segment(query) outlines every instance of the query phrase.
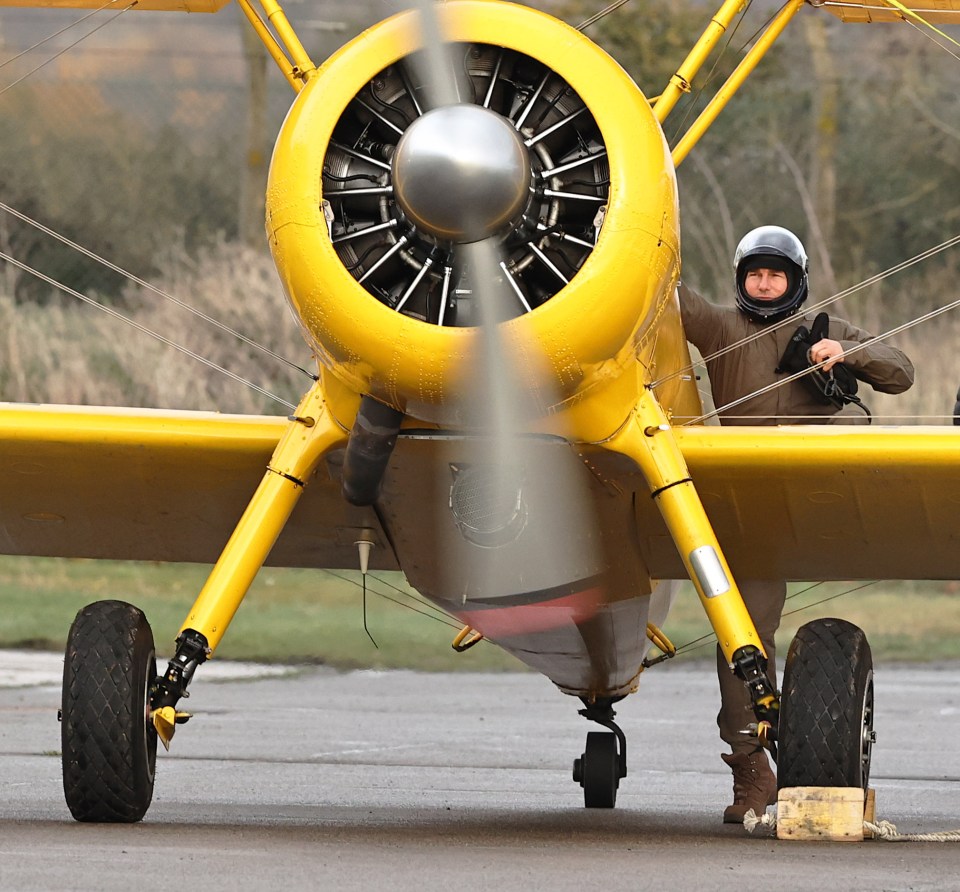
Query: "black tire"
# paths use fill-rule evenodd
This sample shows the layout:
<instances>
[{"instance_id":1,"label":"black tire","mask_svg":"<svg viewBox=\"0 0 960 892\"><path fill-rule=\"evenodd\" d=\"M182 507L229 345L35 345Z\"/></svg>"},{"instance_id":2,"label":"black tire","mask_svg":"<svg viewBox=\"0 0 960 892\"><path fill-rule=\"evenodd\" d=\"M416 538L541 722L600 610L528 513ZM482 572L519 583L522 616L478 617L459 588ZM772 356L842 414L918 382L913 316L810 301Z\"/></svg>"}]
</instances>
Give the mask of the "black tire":
<instances>
[{"instance_id":1,"label":"black tire","mask_svg":"<svg viewBox=\"0 0 960 892\"><path fill-rule=\"evenodd\" d=\"M780 789L799 786L857 787L867 790L873 738L874 692L872 654L865 635L857 626L843 620L830 618L812 621L799 629L786 657L778 735L778 785Z\"/></svg>"},{"instance_id":2,"label":"black tire","mask_svg":"<svg viewBox=\"0 0 960 892\"><path fill-rule=\"evenodd\" d=\"M615 734L603 732L588 732L586 740L586 745L582 760L582 783L584 791L584 803L586 808L613 808L615 805L620 776L620 759L617 749L617 738Z\"/></svg>"},{"instance_id":3,"label":"black tire","mask_svg":"<svg viewBox=\"0 0 960 892\"><path fill-rule=\"evenodd\" d=\"M158 735L149 719L149 690L157 673L153 635L142 611L122 601L102 601L88 605L77 614L68 637L64 665L61 732L64 794L74 819L84 822L135 822L141 820L152 800Z\"/></svg>"}]
</instances>

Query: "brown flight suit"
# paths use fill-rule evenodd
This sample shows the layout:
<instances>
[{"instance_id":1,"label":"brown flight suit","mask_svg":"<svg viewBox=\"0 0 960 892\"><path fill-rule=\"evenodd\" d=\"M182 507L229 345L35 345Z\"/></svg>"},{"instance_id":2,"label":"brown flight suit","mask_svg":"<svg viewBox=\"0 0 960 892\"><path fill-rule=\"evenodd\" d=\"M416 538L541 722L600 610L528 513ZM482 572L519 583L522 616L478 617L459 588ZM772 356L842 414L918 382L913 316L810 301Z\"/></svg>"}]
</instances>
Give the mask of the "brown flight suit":
<instances>
[{"instance_id":1,"label":"brown flight suit","mask_svg":"<svg viewBox=\"0 0 960 892\"><path fill-rule=\"evenodd\" d=\"M811 328L815 316L796 314L789 323L719 357L705 360L717 409L790 375L774 371L798 325ZM847 405L841 410L818 399L799 379L719 413L721 425L765 425L821 423L867 423L867 415L855 405ZM704 357L772 326L752 320L735 307L716 306L681 283L678 290L685 335ZM875 342L843 359L848 368L879 392L901 393L913 384L914 368L906 354L885 342ZM721 704L717 720L721 737L736 752L750 752L756 748L756 741L738 732L755 719L744 683L731 672L718 646L717 657ZM775 633L779 625L786 594L785 580L736 580L769 659L769 674L775 679ZM828 337L839 342L845 351L858 344L872 342L873 336L843 320L830 316Z\"/></svg>"}]
</instances>

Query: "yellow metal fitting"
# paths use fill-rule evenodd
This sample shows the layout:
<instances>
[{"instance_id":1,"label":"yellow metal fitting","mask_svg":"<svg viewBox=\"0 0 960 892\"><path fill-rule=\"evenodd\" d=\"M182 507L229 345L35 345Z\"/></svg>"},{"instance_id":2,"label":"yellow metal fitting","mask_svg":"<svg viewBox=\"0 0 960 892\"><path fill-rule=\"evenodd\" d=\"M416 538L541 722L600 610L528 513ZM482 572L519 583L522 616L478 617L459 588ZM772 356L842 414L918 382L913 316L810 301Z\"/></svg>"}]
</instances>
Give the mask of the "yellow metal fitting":
<instances>
[{"instance_id":1,"label":"yellow metal fitting","mask_svg":"<svg viewBox=\"0 0 960 892\"><path fill-rule=\"evenodd\" d=\"M464 626L455 637L452 643L452 648L459 653L465 651L476 644L484 638L483 634L474 630L469 626ZM467 638L472 634L472 637Z\"/></svg>"},{"instance_id":2,"label":"yellow metal fitting","mask_svg":"<svg viewBox=\"0 0 960 892\"><path fill-rule=\"evenodd\" d=\"M675 646L659 627L652 623L648 623L646 627L646 633L649 640L666 656L673 656L676 652Z\"/></svg>"},{"instance_id":3,"label":"yellow metal fitting","mask_svg":"<svg viewBox=\"0 0 960 892\"><path fill-rule=\"evenodd\" d=\"M184 724L192 717L191 713L177 711L173 706L165 706L151 711L150 718L159 738L165 749L169 751L171 741L174 735L176 724Z\"/></svg>"},{"instance_id":4,"label":"yellow metal fitting","mask_svg":"<svg viewBox=\"0 0 960 892\"><path fill-rule=\"evenodd\" d=\"M648 623L646 627L646 632L648 639L662 652L659 656L651 658L647 657L641 662L641 671L666 660L676 655L676 647L658 627L652 623Z\"/></svg>"},{"instance_id":5,"label":"yellow metal fitting","mask_svg":"<svg viewBox=\"0 0 960 892\"><path fill-rule=\"evenodd\" d=\"M757 738L760 745L766 748L770 748L775 737L772 724L767 721L758 722L757 731Z\"/></svg>"}]
</instances>

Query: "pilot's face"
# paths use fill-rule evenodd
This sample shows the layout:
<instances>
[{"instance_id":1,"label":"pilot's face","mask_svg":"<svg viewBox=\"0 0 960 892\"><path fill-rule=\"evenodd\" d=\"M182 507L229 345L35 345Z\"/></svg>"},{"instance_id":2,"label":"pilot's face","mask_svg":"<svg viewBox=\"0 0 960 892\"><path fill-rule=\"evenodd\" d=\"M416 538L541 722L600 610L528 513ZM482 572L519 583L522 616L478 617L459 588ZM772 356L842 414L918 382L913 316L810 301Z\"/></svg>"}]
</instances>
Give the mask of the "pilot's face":
<instances>
[{"instance_id":1,"label":"pilot's face","mask_svg":"<svg viewBox=\"0 0 960 892\"><path fill-rule=\"evenodd\" d=\"M749 297L762 301L770 301L778 299L784 295L789 285L787 274L783 271L765 268L759 268L746 273L744 281L744 289Z\"/></svg>"}]
</instances>

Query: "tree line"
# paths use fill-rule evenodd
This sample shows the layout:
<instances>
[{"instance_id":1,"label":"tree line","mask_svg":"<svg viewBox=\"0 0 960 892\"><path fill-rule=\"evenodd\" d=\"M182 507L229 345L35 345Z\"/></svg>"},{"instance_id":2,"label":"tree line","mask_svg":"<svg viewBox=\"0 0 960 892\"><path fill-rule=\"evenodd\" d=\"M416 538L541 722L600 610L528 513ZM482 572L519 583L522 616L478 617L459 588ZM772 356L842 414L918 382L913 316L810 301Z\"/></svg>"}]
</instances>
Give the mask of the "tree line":
<instances>
[{"instance_id":1,"label":"tree line","mask_svg":"<svg viewBox=\"0 0 960 892\"><path fill-rule=\"evenodd\" d=\"M684 279L722 303L732 298L732 253L741 235L754 226L773 221L797 231L809 249L813 299L821 299L866 280L955 235L960 225L960 153L960 61L907 25L845 25L819 8L804 7L767 57L679 169ZM211 124L204 139L165 120L111 107L104 84L29 84L1 95L0 199L141 276L185 281L227 253L224 246L241 239L236 193L245 166L243 84L229 103L199 94L197 109ZM659 95L718 5L700 0L632 0L585 31L616 58L649 97ZM846 298L838 311L878 333L953 299L960 257L956 247ZM0 213L0 247L80 291L135 308L140 298L120 277ZM773 7L755 0L741 24L722 43L664 126L673 146L735 64ZM65 302L40 281L5 266L0 271L0 291L7 309ZM932 413L947 405L938 388L954 393L956 373L946 353L926 384L931 395L922 410ZM918 329L897 342L933 354L929 344L952 336L959 325L943 316L934 328ZM549 10L575 26L600 9L601 1L566 0ZM33 348L23 343L6 353L0 381L34 398L23 372L9 369L10 358ZM5 389L4 398L22 398Z\"/></svg>"}]
</instances>

